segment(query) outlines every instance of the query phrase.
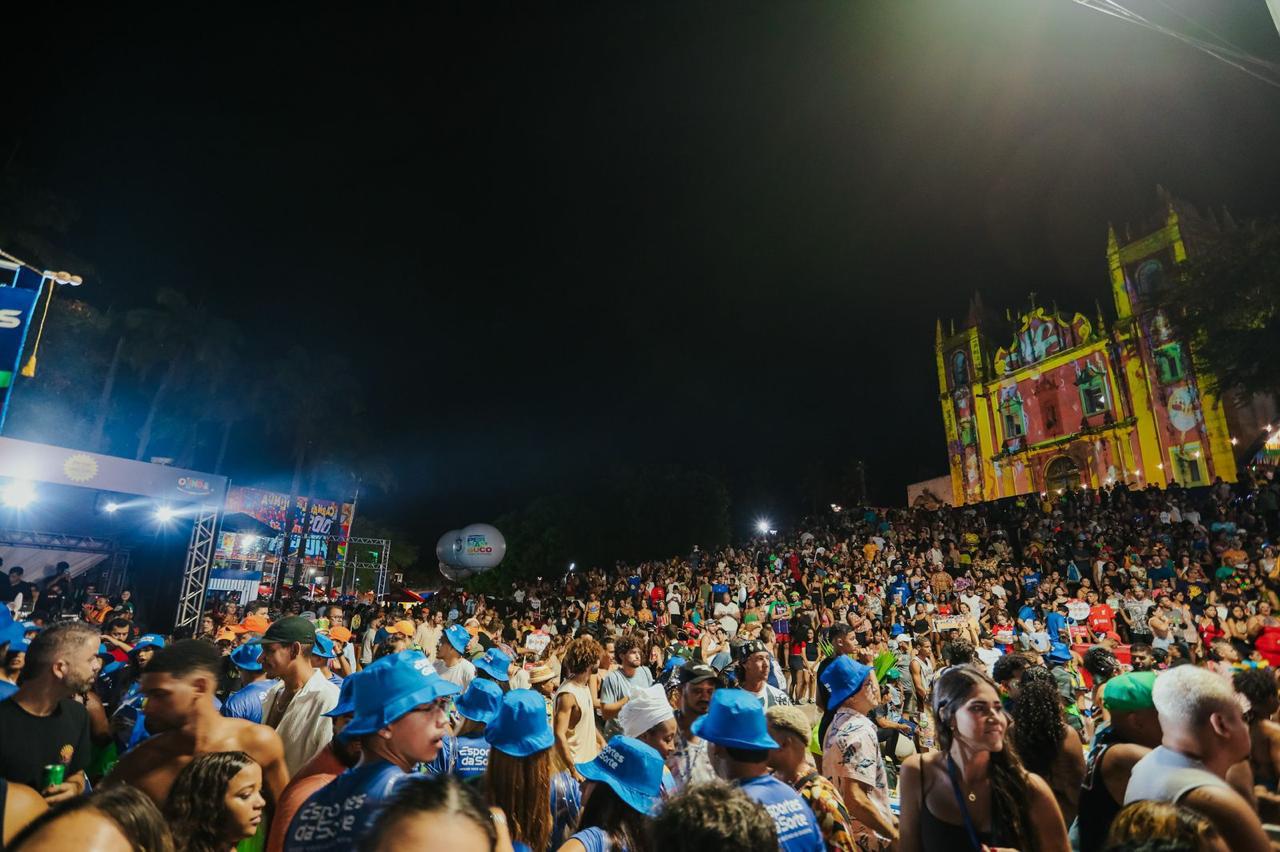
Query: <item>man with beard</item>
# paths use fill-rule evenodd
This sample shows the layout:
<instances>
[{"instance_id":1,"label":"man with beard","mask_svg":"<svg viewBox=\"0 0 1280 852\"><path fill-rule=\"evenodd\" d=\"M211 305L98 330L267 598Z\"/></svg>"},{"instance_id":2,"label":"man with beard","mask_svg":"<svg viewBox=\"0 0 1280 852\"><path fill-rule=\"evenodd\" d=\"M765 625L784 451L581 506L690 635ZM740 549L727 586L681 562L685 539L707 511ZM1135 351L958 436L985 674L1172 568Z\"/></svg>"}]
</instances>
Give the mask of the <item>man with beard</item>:
<instances>
[{"instance_id":1,"label":"man with beard","mask_svg":"<svg viewBox=\"0 0 1280 852\"><path fill-rule=\"evenodd\" d=\"M124 755L103 784L127 783L140 789L163 809L176 776L199 754L243 750L261 766L264 785L271 801L276 801L289 781L281 739L271 728L243 720L223 717L213 704L222 657L216 646L195 639L179 641L156 652L139 681L145 699L148 726L155 734Z\"/></svg>"},{"instance_id":2,"label":"man with beard","mask_svg":"<svg viewBox=\"0 0 1280 852\"><path fill-rule=\"evenodd\" d=\"M24 681L16 693L0 705L0 777L35 788L51 804L76 797L84 791L87 781L84 771L90 760L91 740L89 717L85 707L71 698L91 688L100 666L98 655L99 635L95 627L79 622L67 622L45 630L31 643L26 655ZM51 785L45 783L45 766L63 765L64 781Z\"/></svg>"},{"instance_id":3,"label":"man with beard","mask_svg":"<svg viewBox=\"0 0 1280 852\"><path fill-rule=\"evenodd\" d=\"M677 670L679 697L679 708L676 713L677 733L675 750L666 761L680 788L684 789L692 785L716 780L717 776L709 760L706 742L692 733L691 727L694 722L706 713L714 693L720 685L720 676L712 667L690 661Z\"/></svg>"}]
</instances>

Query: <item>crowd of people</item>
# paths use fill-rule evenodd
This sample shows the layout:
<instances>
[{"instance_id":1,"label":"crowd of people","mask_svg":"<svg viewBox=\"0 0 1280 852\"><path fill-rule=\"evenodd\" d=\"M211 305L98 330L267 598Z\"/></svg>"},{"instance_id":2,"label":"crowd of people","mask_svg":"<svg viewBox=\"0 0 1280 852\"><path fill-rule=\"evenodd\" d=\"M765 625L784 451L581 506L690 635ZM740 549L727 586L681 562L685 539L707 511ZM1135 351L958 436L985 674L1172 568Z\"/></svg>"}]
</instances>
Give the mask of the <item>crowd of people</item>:
<instances>
[{"instance_id":1,"label":"crowd of people","mask_svg":"<svg viewBox=\"0 0 1280 852\"><path fill-rule=\"evenodd\" d=\"M12 849L372 850L788 850L1265 850L1280 810L1280 699L1272 666L1280 663L1280 484L1274 469L1252 468L1241 482L1192 490L1115 487L952 508L850 509L736 546L640 564L618 564L515 584L501 597L448 588L419 605L286 598L217 606L188 638L152 633L125 594L110 600L60 570L41 588L13 567L0 596L0 795L4 843Z\"/></svg>"}]
</instances>

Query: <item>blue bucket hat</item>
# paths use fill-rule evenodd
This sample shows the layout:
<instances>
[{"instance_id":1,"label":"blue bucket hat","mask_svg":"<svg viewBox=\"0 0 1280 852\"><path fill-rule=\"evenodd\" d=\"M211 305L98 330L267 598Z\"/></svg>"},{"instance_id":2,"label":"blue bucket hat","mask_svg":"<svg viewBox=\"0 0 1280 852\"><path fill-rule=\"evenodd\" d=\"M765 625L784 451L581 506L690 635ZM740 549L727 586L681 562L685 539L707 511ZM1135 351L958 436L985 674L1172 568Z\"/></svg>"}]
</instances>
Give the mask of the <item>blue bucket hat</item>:
<instances>
[{"instance_id":1,"label":"blue bucket hat","mask_svg":"<svg viewBox=\"0 0 1280 852\"><path fill-rule=\"evenodd\" d=\"M148 633L140 637L133 647L134 652L148 647L159 648L165 648L165 639L159 634Z\"/></svg>"},{"instance_id":2,"label":"blue bucket hat","mask_svg":"<svg viewBox=\"0 0 1280 852\"><path fill-rule=\"evenodd\" d=\"M659 805L664 764L661 755L652 747L636 739L624 736L614 736L593 761L577 764L578 771L588 780L606 784L628 805L642 814L651 815Z\"/></svg>"},{"instance_id":3,"label":"blue bucket hat","mask_svg":"<svg viewBox=\"0 0 1280 852\"><path fill-rule=\"evenodd\" d=\"M99 674L100 677L109 675L124 667L124 663L117 661L113 661L102 668Z\"/></svg>"},{"instance_id":4,"label":"blue bucket hat","mask_svg":"<svg viewBox=\"0 0 1280 852\"><path fill-rule=\"evenodd\" d=\"M311 651L312 656L316 656L326 659L334 659L337 655L334 642L330 637L321 633L316 633Z\"/></svg>"},{"instance_id":5,"label":"blue bucket hat","mask_svg":"<svg viewBox=\"0 0 1280 852\"><path fill-rule=\"evenodd\" d=\"M513 757L526 757L550 748L554 743L554 736L548 723L546 703L542 695L530 689L517 689L504 694L498 715L486 726L485 739L494 748Z\"/></svg>"},{"instance_id":6,"label":"blue bucket hat","mask_svg":"<svg viewBox=\"0 0 1280 852\"><path fill-rule=\"evenodd\" d=\"M475 667L497 680L506 683L509 679L509 668L512 661L507 655L497 648L492 648L472 661Z\"/></svg>"},{"instance_id":7,"label":"blue bucket hat","mask_svg":"<svg viewBox=\"0 0 1280 852\"><path fill-rule=\"evenodd\" d=\"M358 679L363 677L365 671L355 673L343 679L341 684L338 702L332 710L321 715L332 718L354 713L354 697L355 685Z\"/></svg>"},{"instance_id":8,"label":"blue bucket hat","mask_svg":"<svg viewBox=\"0 0 1280 852\"><path fill-rule=\"evenodd\" d=\"M0 628L0 644L8 643L10 652L26 652L29 648L29 643L25 637L25 631L20 624L11 622ZM0 610L8 608L0 605Z\"/></svg>"},{"instance_id":9,"label":"blue bucket hat","mask_svg":"<svg viewBox=\"0 0 1280 852\"><path fill-rule=\"evenodd\" d=\"M445 636L452 647L459 653L465 653L472 640L470 633L463 627L459 625L452 625L446 629Z\"/></svg>"},{"instance_id":10,"label":"blue bucket hat","mask_svg":"<svg viewBox=\"0 0 1280 852\"><path fill-rule=\"evenodd\" d=\"M419 651L411 650L389 655L363 671L362 676L353 688L354 716L343 733L349 736L359 736L373 733L383 728L420 706L459 692L458 686L439 677L424 654Z\"/></svg>"},{"instance_id":11,"label":"blue bucket hat","mask_svg":"<svg viewBox=\"0 0 1280 852\"><path fill-rule=\"evenodd\" d=\"M1067 644L1060 642L1053 642L1047 657L1051 662L1061 664L1068 663L1071 659L1071 650Z\"/></svg>"},{"instance_id":12,"label":"blue bucket hat","mask_svg":"<svg viewBox=\"0 0 1280 852\"><path fill-rule=\"evenodd\" d=\"M260 660L262 653L262 646L246 644L236 648L230 655L231 662L239 669L252 672L261 671L263 667Z\"/></svg>"},{"instance_id":13,"label":"blue bucket hat","mask_svg":"<svg viewBox=\"0 0 1280 852\"><path fill-rule=\"evenodd\" d=\"M694 735L713 743L723 746L755 751L776 749L780 746L768 733L765 713L762 702L752 694L736 689L716 690L713 695L707 713L693 722L691 729Z\"/></svg>"},{"instance_id":14,"label":"blue bucket hat","mask_svg":"<svg viewBox=\"0 0 1280 852\"><path fill-rule=\"evenodd\" d=\"M834 709L863 687L868 676L873 672L873 668L855 661L847 656L840 656L825 669L820 679L829 692L829 696L826 710Z\"/></svg>"},{"instance_id":15,"label":"blue bucket hat","mask_svg":"<svg viewBox=\"0 0 1280 852\"><path fill-rule=\"evenodd\" d=\"M465 693L456 702L456 709L461 717L489 725L497 715L502 704L503 690L495 682L479 678L473 679Z\"/></svg>"}]
</instances>

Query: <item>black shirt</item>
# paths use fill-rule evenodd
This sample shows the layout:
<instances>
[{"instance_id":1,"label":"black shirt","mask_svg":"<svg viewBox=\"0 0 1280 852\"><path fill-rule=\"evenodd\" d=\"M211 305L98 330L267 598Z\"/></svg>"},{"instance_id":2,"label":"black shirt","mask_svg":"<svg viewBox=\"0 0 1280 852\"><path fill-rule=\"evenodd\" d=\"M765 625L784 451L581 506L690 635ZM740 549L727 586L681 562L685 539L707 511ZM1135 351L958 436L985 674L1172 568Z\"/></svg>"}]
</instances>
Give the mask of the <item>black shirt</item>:
<instances>
[{"instance_id":1,"label":"black shirt","mask_svg":"<svg viewBox=\"0 0 1280 852\"><path fill-rule=\"evenodd\" d=\"M61 762L67 766L66 777L70 778L87 766L91 756L91 745L89 719L84 706L70 699L63 699L51 715L43 717L30 714L11 698L0 703L0 776L10 781L27 785L38 791L43 789L44 766Z\"/></svg>"}]
</instances>

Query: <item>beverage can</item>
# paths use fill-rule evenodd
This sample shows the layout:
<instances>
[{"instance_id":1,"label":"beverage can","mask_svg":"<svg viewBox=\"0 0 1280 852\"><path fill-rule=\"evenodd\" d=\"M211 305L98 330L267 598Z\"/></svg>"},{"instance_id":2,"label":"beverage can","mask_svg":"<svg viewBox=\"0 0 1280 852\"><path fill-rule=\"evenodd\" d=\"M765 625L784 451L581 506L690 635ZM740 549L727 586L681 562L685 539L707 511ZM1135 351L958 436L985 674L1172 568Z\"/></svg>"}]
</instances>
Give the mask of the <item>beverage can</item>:
<instances>
[{"instance_id":1,"label":"beverage can","mask_svg":"<svg viewBox=\"0 0 1280 852\"><path fill-rule=\"evenodd\" d=\"M65 780L66 765L61 763L56 764L51 764L44 767L44 787L57 786L63 784Z\"/></svg>"}]
</instances>

